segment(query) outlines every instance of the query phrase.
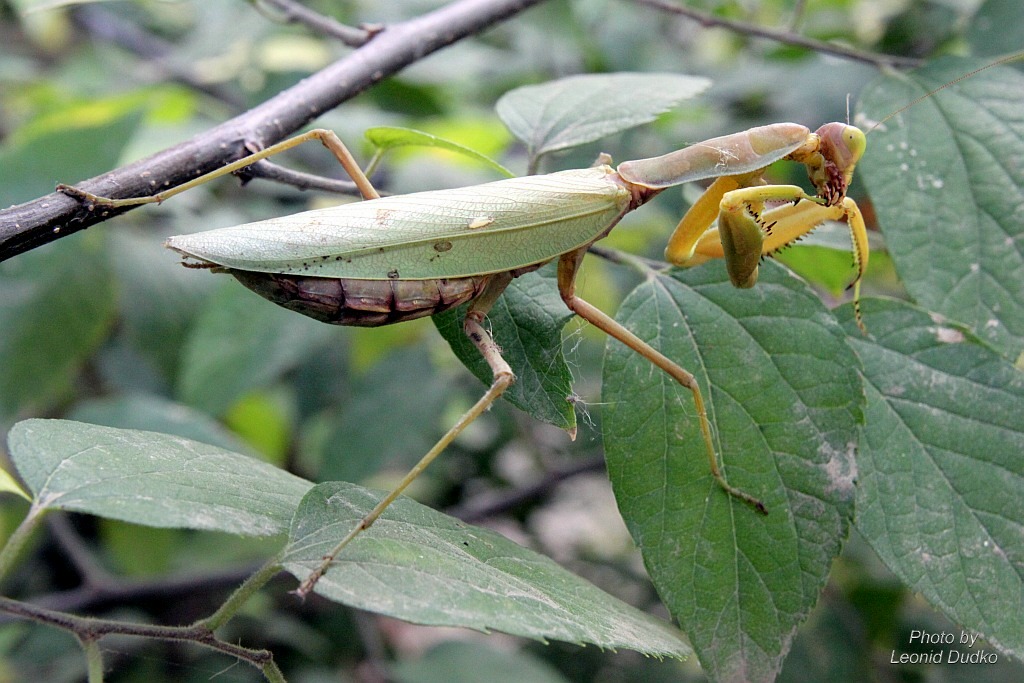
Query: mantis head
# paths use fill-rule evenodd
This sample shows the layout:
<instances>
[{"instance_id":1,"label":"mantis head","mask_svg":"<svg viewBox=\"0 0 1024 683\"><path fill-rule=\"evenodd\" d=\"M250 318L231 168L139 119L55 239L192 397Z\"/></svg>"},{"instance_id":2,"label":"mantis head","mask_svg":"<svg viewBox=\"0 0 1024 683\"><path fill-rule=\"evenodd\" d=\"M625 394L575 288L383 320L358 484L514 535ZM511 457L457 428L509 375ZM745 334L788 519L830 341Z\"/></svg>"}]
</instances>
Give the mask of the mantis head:
<instances>
[{"instance_id":1,"label":"mantis head","mask_svg":"<svg viewBox=\"0 0 1024 683\"><path fill-rule=\"evenodd\" d=\"M820 127L815 133L820 141L819 151L824 160L824 166L816 171L809 165L810 176L820 196L824 198L829 206L839 203L844 198L856 165L865 152L867 143L865 134L859 129L851 125L840 123L829 123Z\"/></svg>"}]
</instances>

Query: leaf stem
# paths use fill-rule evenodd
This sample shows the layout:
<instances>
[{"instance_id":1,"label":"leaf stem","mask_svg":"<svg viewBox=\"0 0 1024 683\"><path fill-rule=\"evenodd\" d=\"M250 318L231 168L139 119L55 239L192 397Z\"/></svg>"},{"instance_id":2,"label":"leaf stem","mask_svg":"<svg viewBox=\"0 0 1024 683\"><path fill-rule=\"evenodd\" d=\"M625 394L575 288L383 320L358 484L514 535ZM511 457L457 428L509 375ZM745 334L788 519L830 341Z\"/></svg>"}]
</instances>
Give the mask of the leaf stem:
<instances>
[{"instance_id":1,"label":"leaf stem","mask_svg":"<svg viewBox=\"0 0 1024 683\"><path fill-rule=\"evenodd\" d=\"M278 557L275 557L246 579L213 614L194 623L192 627L205 629L211 632L215 631L229 621L249 598L282 570Z\"/></svg>"},{"instance_id":2,"label":"leaf stem","mask_svg":"<svg viewBox=\"0 0 1024 683\"><path fill-rule=\"evenodd\" d=\"M34 503L28 513L7 540L0 552L0 583L4 579L15 564L30 537L45 515L46 509L37 508Z\"/></svg>"},{"instance_id":3,"label":"leaf stem","mask_svg":"<svg viewBox=\"0 0 1024 683\"><path fill-rule=\"evenodd\" d=\"M88 683L104 683L102 651L96 639L79 638L79 641L85 653L87 663Z\"/></svg>"}]
</instances>

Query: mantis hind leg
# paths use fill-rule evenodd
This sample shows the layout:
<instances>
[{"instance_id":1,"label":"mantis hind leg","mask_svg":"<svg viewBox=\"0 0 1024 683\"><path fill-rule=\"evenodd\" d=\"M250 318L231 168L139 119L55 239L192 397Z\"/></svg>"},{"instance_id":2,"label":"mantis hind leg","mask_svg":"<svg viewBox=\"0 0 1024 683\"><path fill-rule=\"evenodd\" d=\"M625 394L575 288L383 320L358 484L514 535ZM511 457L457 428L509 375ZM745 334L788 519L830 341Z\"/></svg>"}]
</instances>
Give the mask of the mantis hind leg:
<instances>
[{"instance_id":1,"label":"mantis hind leg","mask_svg":"<svg viewBox=\"0 0 1024 683\"><path fill-rule=\"evenodd\" d=\"M767 514L767 508L759 499L729 484L720 468L712 437L712 432L703 397L698 383L693 375L649 345L606 314L575 294L575 277L586 248L562 256L558 264L558 280L560 295L570 310L647 359L692 393L702 438L705 446L711 473L718 485L731 496L749 505L762 514Z\"/></svg>"},{"instance_id":2,"label":"mantis hind leg","mask_svg":"<svg viewBox=\"0 0 1024 683\"><path fill-rule=\"evenodd\" d=\"M478 297L471 303L464 322L464 331L490 366L493 377L490 387L452 426L385 497L324 557L322 563L303 581L295 592L304 599L328 569L340 552L354 539L373 524L380 516L429 465L437 458L464 429L488 409L514 381L514 375L510 367L502 357L499 348L483 325L485 315L512 279L508 273L500 273L495 275Z\"/></svg>"},{"instance_id":3,"label":"mantis hind leg","mask_svg":"<svg viewBox=\"0 0 1024 683\"><path fill-rule=\"evenodd\" d=\"M215 179L244 169L259 161L288 150L310 140L319 140L335 157L355 184L363 199L374 199L380 196L345 145L334 132L326 129L315 129L270 146L222 167L167 190L146 196L115 199L99 196L69 185L59 184L56 190L85 202L109 208L118 208L153 203L160 203L171 197Z\"/></svg>"}]
</instances>

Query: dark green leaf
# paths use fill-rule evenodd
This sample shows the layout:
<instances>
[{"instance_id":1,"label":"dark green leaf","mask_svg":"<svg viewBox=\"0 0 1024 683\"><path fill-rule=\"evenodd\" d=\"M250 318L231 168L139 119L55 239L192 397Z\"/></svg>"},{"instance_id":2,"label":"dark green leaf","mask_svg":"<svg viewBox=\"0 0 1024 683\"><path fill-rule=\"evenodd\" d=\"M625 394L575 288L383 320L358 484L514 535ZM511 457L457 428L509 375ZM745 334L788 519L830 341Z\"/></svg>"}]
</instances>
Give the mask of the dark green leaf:
<instances>
[{"instance_id":1,"label":"dark green leaf","mask_svg":"<svg viewBox=\"0 0 1024 683\"><path fill-rule=\"evenodd\" d=\"M657 656L687 657L689 649L677 631L668 624L639 611L564 570L549 559L517 545L493 531L469 526L406 498L399 498L370 529L355 538L316 585L316 593L347 605L427 625L458 626L486 631L492 629L540 640L549 638L610 648L627 648ZM384 495L349 484L330 481L311 490L297 512L283 560L284 568L302 580Z\"/></svg>"},{"instance_id":2,"label":"dark green leaf","mask_svg":"<svg viewBox=\"0 0 1024 683\"><path fill-rule=\"evenodd\" d=\"M607 347L603 391L606 458L619 506L664 602L686 631L709 676L717 680L773 681L797 628L815 604L846 535L853 512L856 449L863 396L855 359L838 324L805 285L772 261L764 263L755 289L733 289L720 263L655 276L637 288L622 305L616 320L696 375L704 395L725 474L731 484L761 499L770 511L766 517L724 493L711 476L691 393L643 358L612 340Z\"/></svg>"},{"instance_id":3,"label":"dark green leaf","mask_svg":"<svg viewBox=\"0 0 1024 683\"><path fill-rule=\"evenodd\" d=\"M1009 67L994 67L946 88L909 108L870 133L868 151L858 170L869 189L890 252L908 293L923 307L969 325L980 336L995 345L1013 359L1024 349L1024 254L1018 245L1024 237L1024 156L1024 108L1020 107L1024 86L1024 76ZM859 107L869 121L875 121L984 63L965 60L944 60L907 75L883 77L864 92Z\"/></svg>"},{"instance_id":4,"label":"dark green leaf","mask_svg":"<svg viewBox=\"0 0 1024 683\"><path fill-rule=\"evenodd\" d=\"M58 509L87 513L148 526L213 530L252 536L276 535L285 531L301 499L312 484L261 461L209 445L166 434L112 428L62 420L31 419L15 424L7 438L12 460L34 496L35 510Z\"/></svg>"},{"instance_id":5,"label":"dark green leaf","mask_svg":"<svg viewBox=\"0 0 1024 683\"><path fill-rule=\"evenodd\" d=\"M863 362L867 391L866 426L860 450L857 527L885 562L906 584L962 626L979 633L1000 650L1019 658L1024 657L1024 611L1018 608L1024 599L1024 507L1024 374L961 327L905 303L874 299L865 301L864 312L872 339L851 334L851 343ZM849 307L843 309L848 329L853 329Z\"/></svg>"},{"instance_id":6,"label":"dark green leaf","mask_svg":"<svg viewBox=\"0 0 1024 683\"><path fill-rule=\"evenodd\" d=\"M516 376L516 382L503 394L511 403L538 419L574 433L576 423L574 407L569 398L572 393L571 376L562 353L561 330L573 316L559 297L553 266L542 271L527 274L514 280L488 314L487 321L493 337ZM462 325L466 310L464 306L433 317L435 324L454 352L470 371L488 386L492 383L492 372L476 348L464 333Z\"/></svg>"}]
</instances>

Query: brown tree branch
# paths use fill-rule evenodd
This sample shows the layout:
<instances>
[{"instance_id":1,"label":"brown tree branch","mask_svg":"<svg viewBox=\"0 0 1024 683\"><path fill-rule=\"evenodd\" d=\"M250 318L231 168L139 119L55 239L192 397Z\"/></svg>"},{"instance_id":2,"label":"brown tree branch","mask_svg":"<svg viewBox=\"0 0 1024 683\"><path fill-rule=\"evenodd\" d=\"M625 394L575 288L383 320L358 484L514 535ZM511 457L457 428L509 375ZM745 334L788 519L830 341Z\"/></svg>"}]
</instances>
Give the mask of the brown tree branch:
<instances>
[{"instance_id":1,"label":"brown tree branch","mask_svg":"<svg viewBox=\"0 0 1024 683\"><path fill-rule=\"evenodd\" d=\"M75 185L96 195L114 198L149 195L223 166L248 154L247 145L263 147L282 139L321 115L390 75L440 49L509 18L544 0L459 0L418 18L384 27L368 43L338 61L251 110L178 145L131 164ZM55 193L0 211L0 262L103 221L130 208L96 211L67 195Z\"/></svg>"},{"instance_id":2,"label":"brown tree branch","mask_svg":"<svg viewBox=\"0 0 1024 683\"><path fill-rule=\"evenodd\" d=\"M647 6L665 12L682 16L697 22L706 27L719 27L738 33L762 38L786 44L810 49L816 52L882 67L886 66L908 68L920 66L922 61L913 58L875 53L807 37L793 32L730 19L696 10L669 0L632 0L637 4Z\"/></svg>"}]
</instances>

